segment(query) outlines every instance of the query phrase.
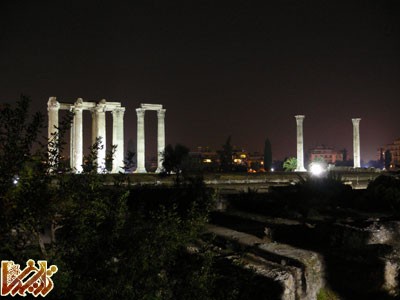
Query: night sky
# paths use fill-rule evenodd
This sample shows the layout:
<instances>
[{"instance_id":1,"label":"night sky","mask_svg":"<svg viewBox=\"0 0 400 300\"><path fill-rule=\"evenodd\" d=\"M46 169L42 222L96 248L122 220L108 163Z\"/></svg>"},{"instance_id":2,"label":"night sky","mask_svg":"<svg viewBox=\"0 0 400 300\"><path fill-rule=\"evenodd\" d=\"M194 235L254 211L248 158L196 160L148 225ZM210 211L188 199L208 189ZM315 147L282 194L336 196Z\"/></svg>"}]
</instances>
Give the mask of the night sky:
<instances>
[{"instance_id":1,"label":"night sky","mask_svg":"<svg viewBox=\"0 0 400 300\"><path fill-rule=\"evenodd\" d=\"M73 102L80 96L86 101L98 101L104 98L110 101L120 101L127 109L125 116L125 144L131 138L136 145L136 108L142 103L161 103L166 109L166 143L181 143L193 149L200 145L219 149L230 134L233 144L251 151L263 151L264 139L271 139L274 159L296 154L296 126L294 114L306 114L304 125L305 150L319 143L345 149L352 155L352 117L361 117L361 158L365 161L376 159L377 148L400 137L400 0L323 1L267 1L261 6L251 1L131 1L124 4L114 1L80 1L75 4L70 1L2 1L0 7L0 102L15 102L21 93L29 95L33 101L35 110L46 112L48 98L55 95L60 102ZM146 143L150 155L156 155L156 113L146 112ZM87 140L84 147L89 147L90 124L84 129ZM91 124L88 111L85 115L86 123Z\"/></svg>"}]
</instances>

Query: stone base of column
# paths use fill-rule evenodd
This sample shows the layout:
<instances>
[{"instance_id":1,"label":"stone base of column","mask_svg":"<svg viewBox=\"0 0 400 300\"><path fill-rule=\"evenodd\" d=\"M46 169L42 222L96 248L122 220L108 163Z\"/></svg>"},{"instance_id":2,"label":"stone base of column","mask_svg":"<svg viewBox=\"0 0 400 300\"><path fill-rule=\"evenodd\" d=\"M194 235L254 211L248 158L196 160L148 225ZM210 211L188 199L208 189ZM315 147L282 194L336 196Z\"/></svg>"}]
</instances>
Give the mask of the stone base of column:
<instances>
[{"instance_id":1,"label":"stone base of column","mask_svg":"<svg viewBox=\"0 0 400 300\"><path fill-rule=\"evenodd\" d=\"M144 168L138 168L132 173L138 174L143 173L147 173L147 170Z\"/></svg>"},{"instance_id":2,"label":"stone base of column","mask_svg":"<svg viewBox=\"0 0 400 300\"><path fill-rule=\"evenodd\" d=\"M162 173L164 170L164 168L162 168L158 167L155 172L156 173Z\"/></svg>"},{"instance_id":3,"label":"stone base of column","mask_svg":"<svg viewBox=\"0 0 400 300\"><path fill-rule=\"evenodd\" d=\"M125 172L124 168L117 166L114 167L114 165L111 171L112 174L117 174L121 173L125 174Z\"/></svg>"},{"instance_id":4,"label":"stone base of column","mask_svg":"<svg viewBox=\"0 0 400 300\"><path fill-rule=\"evenodd\" d=\"M299 168L301 169L295 169L295 172L304 172L308 171L304 168Z\"/></svg>"}]
</instances>

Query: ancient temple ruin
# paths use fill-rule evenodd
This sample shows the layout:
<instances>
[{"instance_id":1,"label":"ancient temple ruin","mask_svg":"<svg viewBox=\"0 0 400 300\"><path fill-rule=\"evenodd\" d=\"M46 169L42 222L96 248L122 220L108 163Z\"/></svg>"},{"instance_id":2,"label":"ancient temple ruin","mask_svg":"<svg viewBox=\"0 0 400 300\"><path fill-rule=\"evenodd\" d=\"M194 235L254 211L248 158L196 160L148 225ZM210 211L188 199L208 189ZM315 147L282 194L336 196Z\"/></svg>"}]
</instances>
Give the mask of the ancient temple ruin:
<instances>
[{"instance_id":1,"label":"ancient temple ruin","mask_svg":"<svg viewBox=\"0 0 400 300\"><path fill-rule=\"evenodd\" d=\"M57 102L56 97L50 97L48 103L48 138L50 142L58 131L59 121L59 110L66 110L73 113L73 120L70 133L70 163L71 169L78 173L82 172L83 158L83 111L87 110L91 112L92 120L92 144L94 144L99 137L103 147L99 148L97 160L98 172L102 172L105 170L106 152L106 113L111 112L113 117L112 132L112 143L116 148L113 159L113 164L111 173L116 173L123 172L124 148L124 117L125 107L122 107L120 102L108 102L104 99L99 102L85 102L82 98L78 98L73 104ZM146 110L156 111L158 119L157 158L157 174L163 170L162 164L165 145L165 110L161 104L141 104L140 108L136 108L137 118L137 166L136 173L146 173L145 162L145 137L144 118ZM50 143L49 148L49 153L57 153L60 149L55 149L56 145Z\"/></svg>"},{"instance_id":2,"label":"ancient temple ruin","mask_svg":"<svg viewBox=\"0 0 400 300\"><path fill-rule=\"evenodd\" d=\"M75 103L71 104L58 102L56 97L50 97L48 103L48 137L50 141L58 131L59 121L59 110L66 110L74 113L70 136L70 167L77 173L82 172L83 158L83 118L82 114L83 110L90 110L92 117L92 144L99 138L103 146L98 151L97 164L99 173L105 169L106 151L106 112L111 112L113 119L113 127L112 143L116 148L113 159L113 164L111 173L116 173L123 171L124 149L124 125L123 120L125 109L120 102L108 102L104 99L99 102L85 102L82 98L78 98ZM58 149L49 149L49 153L56 151L57 153Z\"/></svg>"}]
</instances>

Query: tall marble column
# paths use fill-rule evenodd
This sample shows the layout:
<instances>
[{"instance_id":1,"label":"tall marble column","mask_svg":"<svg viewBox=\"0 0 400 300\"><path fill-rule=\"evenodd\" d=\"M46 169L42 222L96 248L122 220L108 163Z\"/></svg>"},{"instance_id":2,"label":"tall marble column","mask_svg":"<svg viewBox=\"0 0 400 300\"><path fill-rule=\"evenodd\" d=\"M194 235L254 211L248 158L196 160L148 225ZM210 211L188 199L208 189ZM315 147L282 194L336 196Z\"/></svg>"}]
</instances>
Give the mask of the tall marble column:
<instances>
[{"instance_id":1,"label":"tall marble column","mask_svg":"<svg viewBox=\"0 0 400 300\"><path fill-rule=\"evenodd\" d=\"M122 107L120 108L116 108L112 111L113 121L113 144L116 148L112 165L113 165L112 169L112 173L124 172L123 166L124 154L124 123L123 121L125 109L126 108Z\"/></svg>"},{"instance_id":2,"label":"tall marble column","mask_svg":"<svg viewBox=\"0 0 400 300\"><path fill-rule=\"evenodd\" d=\"M97 168L99 173L103 173L106 169L105 170L106 150L106 114L105 116L106 110L105 112L106 106L106 100L102 99L97 105L95 109L96 117L95 116L96 122L96 138L100 138L99 150L98 148L97 159Z\"/></svg>"},{"instance_id":3,"label":"tall marble column","mask_svg":"<svg viewBox=\"0 0 400 300\"><path fill-rule=\"evenodd\" d=\"M352 119L353 127L353 152L354 168L359 168L361 167L360 160L360 141L359 124L361 120L361 118L354 118Z\"/></svg>"},{"instance_id":4,"label":"tall marble column","mask_svg":"<svg viewBox=\"0 0 400 300\"><path fill-rule=\"evenodd\" d=\"M145 132L144 123L145 109L139 108L136 109L137 117L137 168L135 172L136 173L146 173L145 164Z\"/></svg>"},{"instance_id":5,"label":"tall marble column","mask_svg":"<svg viewBox=\"0 0 400 300\"><path fill-rule=\"evenodd\" d=\"M91 146L93 146L95 144L97 136L97 122L96 115L97 117L96 108L95 108L91 110L92 124L92 135Z\"/></svg>"},{"instance_id":6,"label":"tall marble column","mask_svg":"<svg viewBox=\"0 0 400 300\"><path fill-rule=\"evenodd\" d=\"M83 107L82 109L83 100L79 97L74 104L74 119L73 124L74 128L73 135L73 155L74 159L73 160L74 168L76 173L82 173L83 155L83 115L82 117Z\"/></svg>"},{"instance_id":7,"label":"tall marble column","mask_svg":"<svg viewBox=\"0 0 400 300\"><path fill-rule=\"evenodd\" d=\"M166 109L161 109L157 111L158 125L158 132L157 145L158 157L157 155L158 161L158 166L156 172L157 173L158 173L162 172L163 168L162 164L163 160L163 155L165 148L165 115Z\"/></svg>"},{"instance_id":8,"label":"tall marble column","mask_svg":"<svg viewBox=\"0 0 400 300\"><path fill-rule=\"evenodd\" d=\"M48 106L48 157L50 165L54 164L58 154L59 149L58 148L58 134L59 118L59 114L60 104L55 97L50 97L47 104Z\"/></svg>"},{"instance_id":9,"label":"tall marble column","mask_svg":"<svg viewBox=\"0 0 400 300\"><path fill-rule=\"evenodd\" d=\"M304 155L303 136L303 121L305 117L304 115L296 115L295 118L296 118L297 130L297 167L295 171L299 172L306 171L304 167Z\"/></svg>"},{"instance_id":10,"label":"tall marble column","mask_svg":"<svg viewBox=\"0 0 400 300\"><path fill-rule=\"evenodd\" d=\"M70 131L70 166L71 170L73 170L75 166L75 161L74 163L75 155L75 145L74 147L75 141L75 133L74 135L75 129L75 118L73 118L72 121ZM70 112L74 113L74 109L72 106Z\"/></svg>"}]
</instances>

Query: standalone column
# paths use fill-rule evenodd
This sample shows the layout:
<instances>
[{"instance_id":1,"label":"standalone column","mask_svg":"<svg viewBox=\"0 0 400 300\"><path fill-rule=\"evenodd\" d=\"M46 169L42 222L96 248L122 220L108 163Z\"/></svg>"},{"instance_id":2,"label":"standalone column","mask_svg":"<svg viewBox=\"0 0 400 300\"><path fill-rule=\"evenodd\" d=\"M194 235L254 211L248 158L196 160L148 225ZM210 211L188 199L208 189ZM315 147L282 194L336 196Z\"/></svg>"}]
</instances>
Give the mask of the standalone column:
<instances>
[{"instance_id":1,"label":"standalone column","mask_svg":"<svg viewBox=\"0 0 400 300\"><path fill-rule=\"evenodd\" d=\"M124 172L123 166L124 154L124 124L123 120L125 108L121 107L122 108L117 108L112 111L113 121L113 144L116 148L112 165L113 164L112 173Z\"/></svg>"},{"instance_id":2,"label":"standalone column","mask_svg":"<svg viewBox=\"0 0 400 300\"><path fill-rule=\"evenodd\" d=\"M161 109L157 111L158 123L158 137L157 141L158 159L158 166L156 172L157 173L158 173L162 172L163 168L162 164L163 160L163 155L165 148L165 115L166 109Z\"/></svg>"},{"instance_id":3,"label":"standalone column","mask_svg":"<svg viewBox=\"0 0 400 300\"><path fill-rule=\"evenodd\" d=\"M105 170L106 150L106 118L105 114L106 102L103 98L100 102L95 108L96 112L96 138L100 139L99 147L97 155L97 168L99 173L103 173L106 169Z\"/></svg>"},{"instance_id":4,"label":"standalone column","mask_svg":"<svg viewBox=\"0 0 400 300\"><path fill-rule=\"evenodd\" d=\"M297 167L295 171L306 171L304 167L304 159L303 140L303 121L305 117L304 115L297 115L296 117L295 115L297 126Z\"/></svg>"},{"instance_id":5,"label":"standalone column","mask_svg":"<svg viewBox=\"0 0 400 300\"><path fill-rule=\"evenodd\" d=\"M73 118L72 121L70 132L70 166L71 170L74 170L75 164L74 160L75 158L75 145L74 147L75 141L75 133L74 135L75 127L75 118ZM72 106L70 112L74 113L74 109Z\"/></svg>"},{"instance_id":6,"label":"standalone column","mask_svg":"<svg viewBox=\"0 0 400 300\"><path fill-rule=\"evenodd\" d=\"M352 119L353 127L353 152L354 168L359 168L361 167L360 160L360 141L359 124L361 120L361 118L354 118Z\"/></svg>"},{"instance_id":7,"label":"standalone column","mask_svg":"<svg viewBox=\"0 0 400 300\"><path fill-rule=\"evenodd\" d=\"M145 164L145 132L144 123L145 109L139 108L136 109L137 115L137 168L135 172L136 173L146 173Z\"/></svg>"},{"instance_id":8,"label":"standalone column","mask_svg":"<svg viewBox=\"0 0 400 300\"><path fill-rule=\"evenodd\" d=\"M59 149L58 148L58 135L59 117L59 113L60 103L56 99L56 97L50 97L47 104L48 106L48 157L51 168L56 162L57 158Z\"/></svg>"},{"instance_id":9,"label":"standalone column","mask_svg":"<svg viewBox=\"0 0 400 300\"><path fill-rule=\"evenodd\" d=\"M74 125L73 137L74 143L73 141L74 154L73 152L74 160L73 158L74 168L76 173L81 173L82 171L83 157L83 134L82 113L83 109L82 106L83 100L80 98L78 98L74 105L74 118L73 127Z\"/></svg>"}]
</instances>

